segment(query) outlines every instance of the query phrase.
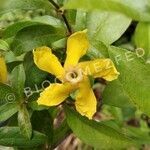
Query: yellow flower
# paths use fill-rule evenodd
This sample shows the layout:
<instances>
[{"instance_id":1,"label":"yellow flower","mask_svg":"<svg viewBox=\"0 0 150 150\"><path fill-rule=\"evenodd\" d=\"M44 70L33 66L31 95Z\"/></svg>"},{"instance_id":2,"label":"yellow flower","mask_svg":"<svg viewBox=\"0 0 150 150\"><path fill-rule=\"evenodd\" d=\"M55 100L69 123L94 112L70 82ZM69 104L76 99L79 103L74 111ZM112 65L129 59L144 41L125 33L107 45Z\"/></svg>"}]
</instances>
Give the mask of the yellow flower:
<instances>
[{"instance_id":1,"label":"yellow flower","mask_svg":"<svg viewBox=\"0 0 150 150\"><path fill-rule=\"evenodd\" d=\"M0 82L5 83L7 80L7 70L4 58L0 55Z\"/></svg>"},{"instance_id":2,"label":"yellow flower","mask_svg":"<svg viewBox=\"0 0 150 150\"><path fill-rule=\"evenodd\" d=\"M67 52L66 50L67 55L65 63L63 67L56 56L52 53L51 49L47 47L42 47L38 48L33 52L34 56L34 61L37 66L42 70L49 72L49 73L54 75L63 83L56 83L52 84L41 93L39 98L37 102L38 102L39 105L54 106L58 105L64 101L72 92L76 91L76 98L75 103L76 109L80 114L85 116L91 119L94 114L96 111L96 106L97 102L91 86L90 81L88 77L89 75L95 77L93 78L99 77L103 78L108 81L111 81L117 78L119 74L115 68L113 62L109 59L98 59L91 61L87 61L79 63L79 59L84 55L85 55L89 47L89 44L88 39L86 34L86 30L82 31L80 31L73 34L68 38L67 45Z\"/></svg>"}]
</instances>

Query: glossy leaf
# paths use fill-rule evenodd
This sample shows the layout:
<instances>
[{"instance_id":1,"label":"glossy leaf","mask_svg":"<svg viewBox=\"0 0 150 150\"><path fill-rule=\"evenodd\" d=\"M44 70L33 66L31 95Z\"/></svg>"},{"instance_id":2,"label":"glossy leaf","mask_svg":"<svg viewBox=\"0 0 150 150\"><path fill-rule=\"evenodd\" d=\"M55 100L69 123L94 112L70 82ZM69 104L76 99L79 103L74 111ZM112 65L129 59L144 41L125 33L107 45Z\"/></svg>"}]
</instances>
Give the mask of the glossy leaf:
<instances>
[{"instance_id":1,"label":"glossy leaf","mask_svg":"<svg viewBox=\"0 0 150 150\"><path fill-rule=\"evenodd\" d=\"M23 1L17 0L1 0L0 5L0 15L2 15L13 10L18 10L16 9L20 10L18 9L23 10L21 9L28 10L42 9L45 10L46 12L50 12L51 11L51 7L48 5L50 5L48 1L46 0L45 1L41 0L21 0Z\"/></svg>"},{"instance_id":2,"label":"glossy leaf","mask_svg":"<svg viewBox=\"0 0 150 150\"><path fill-rule=\"evenodd\" d=\"M58 19L51 16L49 16L45 15L47 16L36 17L33 19L29 21L23 21L15 23L9 26L4 30L3 37L6 39L14 36L20 31L25 28L36 25L47 25L52 26L60 30L61 28L62 32L64 30L64 26L62 22Z\"/></svg>"},{"instance_id":3,"label":"glossy leaf","mask_svg":"<svg viewBox=\"0 0 150 150\"><path fill-rule=\"evenodd\" d=\"M75 29L76 31L80 31L85 29L86 28L86 24L87 18L86 19L87 15L86 11L85 11L81 9L77 9L76 16Z\"/></svg>"},{"instance_id":4,"label":"glossy leaf","mask_svg":"<svg viewBox=\"0 0 150 150\"><path fill-rule=\"evenodd\" d=\"M11 87L5 84L0 83L0 106L4 104L16 101L16 98L18 97L16 97L14 92Z\"/></svg>"},{"instance_id":5,"label":"glossy leaf","mask_svg":"<svg viewBox=\"0 0 150 150\"><path fill-rule=\"evenodd\" d=\"M116 130L116 124L115 126L115 130L114 127L110 127L107 123L100 122L96 122L91 120L86 119L88 118L83 117L68 107L66 107L67 120L69 127L73 130L74 134L84 142L94 147L95 148L110 149L113 147L114 149L126 147L128 145L132 145L133 143L132 139L123 134L121 130L119 132L118 130L117 132L118 126Z\"/></svg>"},{"instance_id":6,"label":"glossy leaf","mask_svg":"<svg viewBox=\"0 0 150 150\"><path fill-rule=\"evenodd\" d=\"M138 108L144 112L148 115L150 115L150 91L149 93L150 85L150 80L149 76L150 72L150 65L145 63L143 59L136 54L131 52L124 49L119 48L115 47L110 47L109 50L109 54L111 59L115 61L114 62L116 65L117 69L120 73L119 80L123 89L124 89L124 93L128 96L131 102Z\"/></svg>"},{"instance_id":7,"label":"glossy leaf","mask_svg":"<svg viewBox=\"0 0 150 150\"><path fill-rule=\"evenodd\" d=\"M95 0L94 2L90 0L67 0L67 2L65 6L65 8L70 9L83 8L87 10L97 10L97 9L109 11L114 11L122 13L130 17L135 20L146 21L150 21L150 15L149 11L150 5L150 1L148 0Z\"/></svg>"},{"instance_id":8,"label":"glossy leaf","mask_svg":"<svg viewBox=\"0 0 150 150\"><path fill-rule=\"evenodd\" d=\"M87 27L89 35L90 38L92 42L91 43L95 42L99 42L100 41L106 44L111 44L120 38L121 36L126 30L129 26L131 22L131 19L121 14L113 12L95 11L88 13L87 18Z\"/></svg>"},{"instance_id":9,"label":"glossy leaf","mask_svg":"<svg viewBox=\"0 0 150 150\"><path fill-rule=\"evenodd\" d=\"M8 103L2 106L0 106L0 123L2 121L6 121L8 119L18 111L18 107L17 103Z\"/></svg>"},{"instance_id":10,"label":"glossy leaf","mask_svg":"<svg viewBox=\"0 0 150 150\"><path fill-rule=\"evenodd\" d=\"M0 129L0 145L7 146L14 146L26 148L29 147L36 147L45 143L46 141L46 137L45 135L35 131L33 133L33 138L30 140L27 139L23 137L20 133L20 129L17 127L3 127L1 128Z\"/></svg>"},{"instance_id":11,"label":"glossy leaf","mask_svg":"<svg viewBox=\"0 0 150 150\"><path fill-rule=\"evenodd\" d=\"M13 62L7 63L7 69L10 74L14 68L22 63L22 61L11 61Z\"/></svg>"},{"instance_id":12,"label":"glossy leaf","mask_svg":"<svg viewBox=\"0 0 150 150\"><path fill-rule=\"evenodd\" d=\"M11 44L11 48L12 50L17 56L22 54L26 52L32 51L34 49L38 47L47 45L47 46L51 47L51 43L52 43L64 37L64 31L60 30L57 29L51 26L47 25L35 25L33 26L27 27L18 32L13 41Z\"/></svg>"},{"instance_id":13,"label":"glossy leaf","mask_svg":"<svg viewBox=\"0 0 150 150\"><path fill-rule=\"evenodd\" d=\"M150 58L150 23L139 22L136 28L136 30L134 36L135 45L136 45L138 51L138 48L142 48L144 49L146 58Z\"/></svg>"},{"instance_id":14,"label":"glossy leaf","mask_svg":"<svg viewBox=\"0 0 150 150\"><path fill-rule=\"evenodd\" d=\"M24 105L22 105L19 110L18 115L18 122L20 129L21 133L25 138L30 139L32 135L32 126L30 121L30 117L27 109Z\"/></svg>"},{"instance_id":15,"label":"glossy leaf","mask_svg":"<svg viewBox=\"0 0 150 150\"><path fill-rule=\"evenodd\" d=\"M31 118L32 123L33 127L33 129L42 133L46 135L48 140L48 143L51 144L52 144L53 136L53 120L50 115L48 111L46 110L43 110L39 111L34 111L34 112ZM40 123L39 121L40 119Z\"/></svg>"},{"instance_id":16,"label":"glossy leaf","mask_svg":"<svg viewBox=\"0 0 150 150\"><path fill-rule=\"evenodd\" d=\"M45 72L39 69L35 64L33 60L33 56L32 52L30 52L26 54L24 58L24 64L23 62L24 66L26 75L26 79L25 83L26 89L31 89L37 92L42 88L44 87L43 83L47 83L48 81L47 82L46 78L48 74L48 73Z\"/></svg>"},{"instance_id":17,"label":"glossy leaf","mask_svg":"<svg viewBox=\"0 0 150 150\"><path fill-rule=\"evenodd\" d=\"M150 144L150 138L149 133L148 135L149 130L145 128L145 130L140 129L138 128L130 127L126 127L125 129L124 127L124 132L132 137L133 137L139 142L137 143L146 144Z\"/></svg>"},{"instance_id":18,"label":"glossy leaf","mask_svg":"<svg viewBox=\"0 0 150 150\"><path fill-rule=\"evenodd\" d=\"M9 46L7 42L5 41L0 39L0 50L7 51L9 50Z\"/></svg>"},{"instance_id":19,"label":"glossy leaf","mask_svg":"<svg viewBox=\"0 0 150 150\"><path fill-rule=\"evenodd\" d=\"M103 103L109 105L117 107L124 108L133 107L133 104L131 103L129 95L124 92L124 87L123 89L122 85L119 80L115 80L115 81L109 83L106 87L102 95Z\"/></svg>"},{"instance_id":20,"label":"glossy leaf","mask_svg":"<svg viewBox=\"0 0 150 150\"><path fill-rule=\"evenodd\" d=\"M17 93L18 99L19 100L21 100L24 93L24 87L25 79L25 75L24 68L22 64L21 64L17 66L16 66L11 73L11 82L13 90Z\"/></svg>"}]
</instances>

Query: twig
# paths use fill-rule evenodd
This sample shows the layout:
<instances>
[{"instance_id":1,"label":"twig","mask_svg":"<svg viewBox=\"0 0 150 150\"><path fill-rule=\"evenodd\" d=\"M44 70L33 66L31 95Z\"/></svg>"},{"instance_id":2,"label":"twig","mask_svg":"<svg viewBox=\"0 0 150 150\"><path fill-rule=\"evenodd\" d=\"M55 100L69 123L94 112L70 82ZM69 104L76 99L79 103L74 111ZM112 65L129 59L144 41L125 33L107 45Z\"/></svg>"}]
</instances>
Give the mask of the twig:
<instances>
[{"instance_id":1,"label":"twig","mask_svg":"<svg viewBox=\"0 0 150 150\"><path fill-rule=\"evenodd\" d=\"M60 9L59 5L52 0L49 0L49 1L58 11Z\"/></svg>"},{"instance_id":2,"label":"twig","mask_svg":"<svg viewBox=\"0 0 150 150\"><path fill-rule=\"evenodd\" d=\"M61 10L60 6L52 0L49 0L49 1L56 9L58 13L59 11L61 15L67 28L69 35L73 34L72 33L72 31L71 26L70 26L68 21L65 15L65 11Z\"/></svg>"},{"instance_id":3,"label":"twig","mask_svg":"<svg viewBox=\"0 0 150 150\"><path fill-rule=\"evenodd\" d=\"M71 36L72 32L71 26L70 26L68 21L64 13L63 12L62 17L66 25L68 31Z\"/></svg>"}]
</instances>

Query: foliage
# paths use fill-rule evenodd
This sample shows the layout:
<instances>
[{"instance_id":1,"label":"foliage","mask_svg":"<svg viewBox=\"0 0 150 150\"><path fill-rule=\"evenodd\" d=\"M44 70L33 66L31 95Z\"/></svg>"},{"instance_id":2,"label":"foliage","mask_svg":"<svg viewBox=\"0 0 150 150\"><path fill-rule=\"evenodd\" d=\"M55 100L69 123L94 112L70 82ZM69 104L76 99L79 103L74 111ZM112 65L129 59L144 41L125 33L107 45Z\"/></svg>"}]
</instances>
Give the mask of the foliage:
<instances>
[{"instance_id":1,"label":"foliage","mask_svg":"<svg viewBox=\"0 0 150 150\"><path fill-rule=\"evenodd\" d=\"M91 146L96 149L126 149L132 147L139 149L150 144L149 126L150 126L150 96L150 63L150 0L59 0L55 1L49 0L2 0L0 3L0 56L5 57L8 73L8 83L0 83L0 145L12 147L18 149L23 148L28 150L31 148L40 149L53 149L59 145L69 134L73 133L86 144ZM92 121L78 114L72 104L74 103L73 98L73 93L62 106L52 107L41 106L36 103L40 92L50 84L55 82L54 76L43 71L36 67L34 63L32 51L38 47L43 46L47 46L52 48L54 53L63 64L65 59L66 40L71 33L87 29L88 37L90 41L90 47L88 53L81 60L93 60L99 58L110 58L114 63L117 69L120 74L118 79L108 83L101 79L94 79L91 76L91 83L99 104L97 107L97 111ZM53 123L58 119L60 120L58 124Z\"/></svg>"}]
</instances>

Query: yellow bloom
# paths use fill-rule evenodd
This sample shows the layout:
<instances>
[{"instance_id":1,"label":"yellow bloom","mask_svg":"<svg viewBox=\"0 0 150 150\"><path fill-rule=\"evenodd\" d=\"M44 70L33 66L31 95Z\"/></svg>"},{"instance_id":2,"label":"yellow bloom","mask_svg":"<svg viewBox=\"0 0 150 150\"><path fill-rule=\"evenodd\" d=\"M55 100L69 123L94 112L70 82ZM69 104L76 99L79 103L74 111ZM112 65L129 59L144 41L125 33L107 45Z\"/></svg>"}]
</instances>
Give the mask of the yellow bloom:
<instances>
[{"instance_id":1,"label":"yellow bloom","mask_svg":"<svg viewBox=\"0 0 150 150\"><path fill-rule=\"evenodd\" d=\"M7 70L4 58L0 55L0 82L5 83L7 80Z\"/></svg>"},{"instance_id":2,"label":"yellow bloom","mask_svg":"<svg viewBox=\"0 0 150 150\"><path fill-rule=\"evenodd\" d=\"M33 52L34 56L34 61L37 66L42 70L46 71L56 76L62 83L56 83L52 84L41 93L39 98L37 102L40 105L53 106L58 105L64 101L72 92L76 91L76 98L75 102L76 110L82 115L87 116L90 120L96 111L96 103L97 105L96 99L91 86L90 81L88 77L90 75L94 77L94 78L99 77L103 78L108 81L111 81L117 78L119 74L116 69L113 63L110 59L98 59L91 61L87 61L79 63L79 59L84 55L85 55L89 47L89 44L88 39L86 34L86 30L83 31L80 31L73 34L68 38L67 45L67 55L64 67L61 64L58 60L56 56L52 53L51 49L47 47L42 47L38 48Z\"/></svg>"}]
</instances>

